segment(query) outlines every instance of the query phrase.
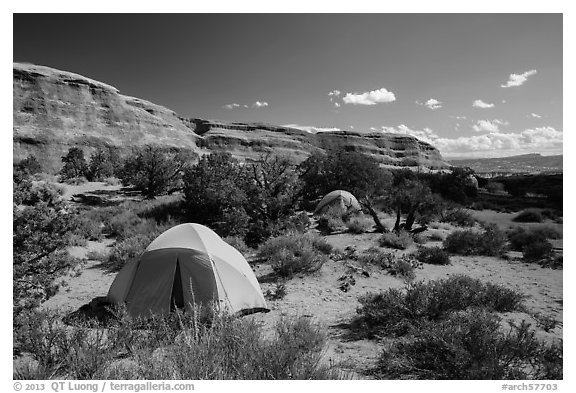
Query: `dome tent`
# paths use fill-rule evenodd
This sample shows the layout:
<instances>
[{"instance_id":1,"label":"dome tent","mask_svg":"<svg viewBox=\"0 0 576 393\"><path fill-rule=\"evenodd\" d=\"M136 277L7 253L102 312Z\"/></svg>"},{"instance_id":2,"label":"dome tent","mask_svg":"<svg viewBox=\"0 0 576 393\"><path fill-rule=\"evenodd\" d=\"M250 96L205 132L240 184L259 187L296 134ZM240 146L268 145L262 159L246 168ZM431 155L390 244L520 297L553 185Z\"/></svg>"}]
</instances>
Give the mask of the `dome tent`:
<instances>
[{"instance_id":1,"label":"dome tent","mask_svg":"<svg viewBox=\"0 0 576 393\"><path fill-rule=\"evenodd\" d=\"M225 242L212 230L202 225L189 223L179 225L169 229L152 241L141 256L125 265L114 280L108 292L107 299L110 303L125 303L129 314L136 317L154 314L166 314L176 307L189 309L195 305L210 307L215 303L217 308L234 313L245 314L268 310L258 282L246 259L236 249Z\"/></svg>"},{"instance_id":2,"label":"dome tent","mask_svg":"<svg viewBox=\"0 0 576 393\"><path fill-rule=\"evenodd\" d=\"M339 208L344 213L351 211L360 211L361 207L356 197L349 192L341 190L336 190L331 192L324 196L315 209L314 214L319 214L324 212L333 207Z\"/></svg>"}]
</instances>

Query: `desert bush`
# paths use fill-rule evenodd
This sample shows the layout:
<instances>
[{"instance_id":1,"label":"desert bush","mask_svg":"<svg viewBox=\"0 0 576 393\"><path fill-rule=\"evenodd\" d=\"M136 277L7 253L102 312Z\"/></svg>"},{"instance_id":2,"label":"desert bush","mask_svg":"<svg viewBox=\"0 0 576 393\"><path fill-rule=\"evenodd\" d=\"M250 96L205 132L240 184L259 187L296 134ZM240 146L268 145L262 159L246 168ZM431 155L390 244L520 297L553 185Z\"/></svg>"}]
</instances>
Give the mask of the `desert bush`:
<instances>
[{"instance_id":1,"label":"desert bush","mask_svg":"<svg viewBox=\"0 0 576 393\"><path fill-rule=\"evenodd\" d=\"M265 298L269 300L278 300L283 299L286 295L286 289L285 282L281 281L276 283L274 288L273 290L269 289L268 288L264 294Z\"/></svg>"},{"instance_id":2,"label":"desert bush","mask_svg":"<svg viewBox=\"0 0 576 393\"><path fill-rule=\"evenodd\" d=\"M516 222L542 222L544 218L543 217L542 215L538 210L534 209L526 209L513 218L512 220Z\"/></svg>"},{"instance_id":3,"label":"desert bush","mask_svg":"<svg viewBox=\"0 0 576 393\"><path fill-rule=\"evenodd\" d=\"M222 238L224 241L233 247L241 253L245 255L253 251L250 247L247 246L242 237L238 236L230 236Z\"/></svg>"},{"instance_id":4,"label":"desert bush","mask_svg":"<svg viewBox=\"0 0 576 393\"><path fill-rule=\"evenodd\" d=\"M460 230L450 233L443 242L443 246L445 250L451 253L462 255L474 255L499 256L503 254L506 248L506 235L494 225L486 225L483 232L478 232L474 230Z\"/></svg>"},{"instance_id":5,"label":"desert bush","mask_svg":"<svg viewBox=\"0 0 576 393\"><path fill-rule=\"evenodd\" d=\"M380 293L369 293L360 297L359 301L361 305L357 310L358 316L353 323L370 337L380 334L396 336L401 336L409 333L425 322L443 319L449 312L464 310L471 307L480 307L491 311L502 312L513 311L522 309L523 295L501 286L460 275L456 275L446 279L408 284L404 290L392 288Z\"/></svg>"},{"instance_id":6,"label":"desert bush","mask_svg":"<svg viewBox=\"0 0 576 393\"><path fill-rule=\"evenodd\" d=\"M373 226L373 221L362 215L358 215L350 218L345 224L349 232L356 234L360 234L368 232Z\"/></svg>"},{"instance_id":7,"label":"desert bush","mask_svg":"<svg viewBox=\"0 0 576 393\"><path fill-rule=\"evenodd\" d=\"M377 266L385 270L390 274L394 276L398 276L407 280L413 280L415 277L415 269L421 268L421 264L416 259L409 255L397 256L395 253L382 250L376 247L372 247L356 256L355 258L362 266Z\"/></svg>"},{"instance_id":8,"label":"desert bush","mask_svg":"<svg viewBox=\"0 0 576 393\"><path fill-rule=\"evenodd\" d=\"M552 257L553 251L553 246L549 241L545 240L539 240L525 245L522 249L523 259L528 262L539 262L546 259Z\"/></svg>"},{"instance_id":9,"label":"desert bush","mask_svg":"<svg viewBox=\"0 0 576 393\"><path fill-rule=\"evenodd\" d=\"M34 155L30 154L28 157L22 160L15 164L15 169L21 170L25 172L29 175L33 175L37 173L41 172L42 168L39 162Z\"/></svg>"},{"instance_id":10,"label":"desert bush","mask_svg":"<svg viewBox=\"0 0 576 393\"><path fill-rule=\"evenodd\" d=\"M445 250L440 247L421 247L414 253L414 257L421 262L429 264L440 265L450 265L450 255Z\"/></svg>"},{"instance_id":11,"label":"desert bush","mask_svg":"<svg viewBox=\"0 0 576 393\"><path fill-rule=\"evenodd\" d=\"M409 233L405 231L400 231L396 232L391 232L385 233L379 238L379 242L380 246L403 250L409 247L414 243L413 239Z\"/></svg>"},{"instance_id":12,"label":"desert bush","mask_svg":"<svg viewBox=\"0 0 576 393\"><path fill-rule=\"evenodd\" d=\"M545 267L543 268L559 269L563 269L563 255L559 254L561 255L554 255L539 261L540 266Z\"/></svg>"},{"instance_id":13,"label":"desert bush","mask_svg":"<svg viewBox=\"0 0 576 393\"><path fill-rule=\"evenodd\" d=\"M432 241L442 241L446 238L445 237L441 232L433 232L429 235L429 239Z\"/></svg>"},{"instance_id":14,"label":"desert bush","mask_svg":"<svg viewBox=\"0 0 576 393\"><path fill-rule=\"evenodd\" d=\"M510 248L515 251L522 251L528 245L541 242L547 242L547 239L556 239L561 237L561 235L558 231L551 227L546 226L537 228L526 229L521 227L516 227L508 231L507 234L510 244Z\"/></svg>"},{"instance_id":15,"label":"desert bush","mask_svg":"<svg viewBox=\"0 0 576 393\"><path fill-rule=\"evenodd\" d=\"M92 255L92 256L102 258L102 265L112 272L119 271L126 264L132 260L139 257L144 252L146 248L151 242L156 237L163 231L159 230L151 233L139 234L117 241L108 254Z\"/></svg>"},{"instance_id":16,"label":"desert bush","mask_svg":"<svg viewBox=\"0 0 576 393\"><path fill-rule=\"evenodd\" d=\"M453 224L458 226L465 227L471 227L475 225L477 221L472 214L467 211L463 209L457 208L459 209L454 209L448 210L442 214L440 221Z\"/></svg>"},{"instance_id":17,"label":"desert bush","mask_svg":"<svg viewBox=\"0 0 576 393\"><path fill-rule=\"evenodd\" d=\"M54 313L33 313L21 321L22 330L15 332L15 346L37 363L35 369L15 372L14 378L65 379L192 379L333 379L342 377L333 366L320 362L326 343L326 336L320 328L305 318L283 318L277 322L273 334L265 334L262 326L252 319L235 318L224 314L215 314L205 319L178 312L167 316L157 316L144 323L125 316L105 328L88 322L72 328L64 326L57 320L62 317Z\"/></svg>"},{"instance_id":18,"label":"desert bush","mask_svg":"<svg viewBox=\"0 0 576 393\"><path fill-rule=\"evenodd\" d=\"M282 277L289 278L299 273L309 273L319 270L328 259L327 255L329 254L332 248L327 242L318 235L310 234L302 234L294 233L272 238L265 242L258 250L257 257L268 263L270 263L275 273Z\"/></svg>"},{"instance_id":19,"label":"desert bush","mask_svg":"<svg viewBox=\"0 0 576 393\"><path fill-rule=\"evenodd\" d=\"M81 239L96 241L102 240L103 236L102 230L104 225L99 222L95 221L82 212L81 212L74 217L74 225L73 229L71 233L75 235Z\"/></svg>"},{"instance_id":20,"label":"desert bush","mask_svg":"<svg viewBox=\"0 0 576 393\"><path fill-rule=\"evenodd\" d=\"M318 218L318 222L317 227L320 231L328 233L332 233L341 230L346 227L345 220L345 214L338 206L332 206L327 209L326 208Z\"/></svg>"},{"instance_id":21,"label":"desert bush","mask_svg":"<svg viewBox=\"0 0 576 393\"><path fill-rule=\"evenodd\" d=\"M396 342L382 352L377 367L372 371L379 377L394 379L470 379L474 380L481 379L534 379L538 380L555 379L562 379L563 367L562 344L558 342L547 344L538 340L533 329L524 320L519 326L511 325L509 332L503 331L501 318L495 314L483 310L474 309L466 311L453 313L443 321L423 323L410 339Z\"/></svg>"},{"instance_id":22,"label":"desert bush","mask_svg":"<svg viewBox=\"0 0 576 393\"><path fill-rule=\"evenodd\" d=\"M412 238L415 244L422 245L427 243L427 239L425 235L421 233L415 233L417 234L412 234Z\"/></svg>"}]
</instances>

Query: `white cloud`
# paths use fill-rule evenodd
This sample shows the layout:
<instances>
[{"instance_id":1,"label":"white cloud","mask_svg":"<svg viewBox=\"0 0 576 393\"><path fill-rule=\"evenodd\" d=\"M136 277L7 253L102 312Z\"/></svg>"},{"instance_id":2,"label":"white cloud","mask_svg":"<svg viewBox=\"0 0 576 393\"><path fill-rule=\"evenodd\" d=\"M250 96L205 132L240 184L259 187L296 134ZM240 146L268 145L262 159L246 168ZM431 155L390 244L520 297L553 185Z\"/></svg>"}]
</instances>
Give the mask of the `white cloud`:
<instances>
[{"instance_id":1,"label":"white cloud","mask_svg":"<svg viewBox=\"0 0 576 393\"><path fill-rule=\"evenodd\" d=\"M341 106L338 102L334 102L334 106L337 108Z\"/></svg>"},{"instance_id":2,"label":"white cloud","mask_svg":"<svg viewBox=\"0 0 576 393\"><path fill-rule=\"evenodd\" d=\"M537 72L537 70L532 70L519 74L510 74L509 79L506 84L502 85L501 86L501 87L506 88L520 86L526 82L529 76L535 75Z\"/></svg>"},{"instance_id":3,"label":"white cloud","mask_svg":"<svg viewBox=\"0 0 576 393\"><path fill-rule=\"evenodd\" d=\"M498 156L520 154L534 152L562 153L563 132L556 130L552 127L540 127L533 129L527 129L519 133L505 133L497 132L481 135L476 135L468 137L461 137L453 139L443 138L438 138L433 141L433 145L438 148L445 157L454 156L465 154L468 156Z\"/></svg>"},{"instance_id":4,"label":"white cloud","mask_svg":"<svg viewBox=\"0 0 576 393\"><path fill-rule=\"evenodd\" d=\"M494 104L490 103L486 103L479 99L474 101L472 106L474 107L483 108L481 109L491 108L495 106Z\"/></svg>"},{"instance_id":5,"label":"white cloud","mask_svg":"<svg viewBox=\"0 0 576 393\"><path fill-rule=\"evenodd\" d=\"M347 93L343 98L344 103L348 104L359 105L375 105L379 103L388 103L397 100L393 92L389 91L385 88L380 89L361 93Z\"/></svg>"},{"instance_id":6,"label":"white cloud","mask_svg":"<svg viewBox=\"0 0 576 393\"><path fill-rule=\"evenodd\" d=\"M473 126L473 130L477 132L499 132L499 126L502 125L507 125L510 123L497 119L493 119L495 120L480 120L474 125Z\"/></svg>"},{"instance_id":7,"label":"white cloud","mask_svg":"<svg viewBox=\"0 0 576 393\"><path fill-rule=\"evenodd\" d=\"M531 116L538 119L542 118L542 116L535 113L531 113Z\"/></svg>"},{"instance_id":8,"label":"white cloud","mask_svg":"<svg viewBox=\"0 0 576 393\"><path fill-rule=\"evenodd\" d=\"M456 116L452 115L448 117L459 120L464 120L468 118L465 116Z\"/></svg>"},{"instance_id":9,"label":"white cloud","mask_svg":"<svg viewBox=\"0 0 576 393\"><path fill-rule=\"evenodd\" d=\"M438 101L437 99L431 98L430 99L425 102L426 103L421 103L417 101L416 103L420 105L423 105L432 110L442 108L442 102Z\"/></svg>"},{"instance_id":10,"label":"white cloud","mask_svg":"<svg viewBox=\"0 0 576 393\"><path fill-rule=\"evenodd\" d=\"M270 105L266 102L256 101L256 102L252 104L253 109L254 108L258 108L267 107Z\"/></svg>"},{"instance_id":11,"label":"white cloud","mask_svg":"<svg viewBox=\"0 0 576 393\"><path fill-rule=\"evenodd\" d=\"M341 93L340 91L335 89L335 90L332 91L328 93L328 96L336 96L336 97L340 95Z\"/></svg>"},{"instance_id":12,"label":"white cloud","mask_svg":"<svg viewBox=\"0 0 576 393\"><path fill-rule=\"evenodd\" d=\"M432 129L426 127L421 130L414 130L403 124L395 127L385 126L381 126L381 131L385 133L394 133L414 136L415 137L426 142L431 143L439 137Z\"/></svg>"},{"instance_id":13,"label":"white cloud","mask_svg":"<svg viewBox=\"0 0 576 393\"><path fill-rule=\"evenodd\" d=\"M231 110L234 109L243 108L247 108L251 107L249 105L245 104L231 103L233 104L228 104L223 106L223 108ZM260 108L269 106L270 105L266 102L257 101L251 105L252 108Z\"/></svg>"},{"instance_id":14,"label":"white cloud","mask_svg":"<svg viewBox=\"0 0 576 393\"><path fill-rule=\"evenodd\" d=\"M284 125L284 127L294 128L311 133L315 134L316 133L322 132L337 131L341 131L341 129L340 128L332 127L324 127L308 126L304 126L296 124L286 124L288 125Z\"/></svg>"}]
</instances>

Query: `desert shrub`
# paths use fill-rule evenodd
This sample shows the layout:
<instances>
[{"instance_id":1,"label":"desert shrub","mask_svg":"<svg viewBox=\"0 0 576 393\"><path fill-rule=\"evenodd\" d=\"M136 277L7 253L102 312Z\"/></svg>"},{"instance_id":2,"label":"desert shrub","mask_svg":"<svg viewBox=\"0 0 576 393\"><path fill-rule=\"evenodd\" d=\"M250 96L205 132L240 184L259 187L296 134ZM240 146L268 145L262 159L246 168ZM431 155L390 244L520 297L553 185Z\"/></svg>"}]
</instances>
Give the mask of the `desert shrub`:
<instances>
[{"instance_id":1,"label":"desert shrub","mask_svg":"<svg viewBox=\"0 0 576 393\"><path fill-rule=\"evenodd\" d=\"M501 318L495 314L483 310L474 309L452 314L442 322L424 322L409 340L395 342L381 353L377 367L373 371L376 376L393 379L473 379L534 379L538 380L555 379L562 379L563 360L561 343L547 344L536 339L535 333L524 320L519 326L511 325L509 332L503 331Z\"/></svg>"},{"instance_id":2,"label":"desert shrub","mask_svg":"<svg viewBox=\"0 0 576 393\"><path fill-rule=\"evenodd\" d=\"M450 255L445 250L440 247L420 247L414 254L415 258L421 262L429 264L440 265L446 265L450 264Z\"/></svg>"},{"instance_id":3,"label":"desert shrub","mask_svg":"<svg viewBox=\"0 0 576 393\"><path fill-rule=\"evenodd\" d=\"M253 251L250 247L247 246L242 237L238 236L230 236L222 238L224 241L233 247L241 253L245 255Z\"/></svg>"},{"instance_id":4,"label":"desert shrub","mask_svg":"<svg viewBox=\"0 0 576 393\"><path fill-rule=\"evenodd\" d=\"M465 227L471 227L475 225L477 221L471 213L463 209L452 209L447 211L442 214L440 221L453 224L458 226Z\"/></svg>"},{"instance_id":5,"label":"desert shrub","mask_svg":"<svg viewBox=\"0 0 576 393\"><path fill-rule=\"evenodd\" d=\"M429 235L429 239L432 241L442 241L446 238L445 237L441 232L433 232Z\"/></svg>"},{"instance_id":6,"label":"desert shrub","mask_svg":"<svg viewBox=\"0 0 576 393\"><path fill-rule=\"evenodd\" d=\"M317 235L309 234L302 234L294 233L272 238L265 242L258 250L257 257L263 259L265 262L270 263L275 273L282 277L289 278L299 273L309 273L319 270L328 259L327 254L329 254L332 248L326 241Z\"/></svg>"},{"instance_id":7,"label":"desert shrub","mask_svg":"<svg viewBox=\"0 0 576 393\"><path fill-rule=\"evenodd\" d=\"M105 184L107 186L119 186L122 184L120 179L116 177L107 177L102 180Z\"/></svg>"},{"instance_id":8,"label":"desert shrub","mask_svg":"<svg viewBox=\"0 0 576 393\"><path fill-rule=\"evenodd\" d=\"M507 232L508 237L510 245L510 249L516 251L521 251L526 245L531 243L535 241L545 240L547 238L542 234L532 230L528 230L522 227L515 227Z\"/></svg>"},{"instance_id":9,"label":"desert shrub","mask_svg":"<svg viewBox=\"0 0 576 393\"><path fill-rule=\"evenodd\" d=\"M544 218L543 217L542 215L538 210L534 209L526 209L513 218L512 220L516 222L542 222Z\"/></svg>"},{"instance_id":10,"label":"desert shrub","mask_svg":"<svg viewBox=\"0 0 576 393\"><path fill-rule=\"evenodd\" d=\"M380 293L369 293L360 297L359 301L361 305L357 310L358 316L354 323L370 337L379 334L399 336L409 333L427 321L444 319L449 312L464 310L471 307L481 307L490 311L503 312L518 310L522 308L523 295L501 286L460 275L456 275L446 279L408 284L404 290L392 288Z\"/></svg>"},{"instance_id":11,"label":"desert shrub","mask_svg":"<svg viewBox=\"0 0 576 393\"><path fill-rule=\"evenodd\" d=\"M562 325L562 322L559 321L552 316L551 315L547 315L540 313L536 313L532 315L538 324L536 325L546 332L549 332L557 327Z\"/></svg>"},{"instance_id":12,"label":"desert shrub","mask_svg":"<svg viewBox=\"0 0 576 393\"><path fill-rule=\"evenodd\" d=\"M335 232L341 230L346 226L344 218L344 213L338 206L332 206L324 210L318 218L318 222L317 226L319 230L324 232L329 233Z\"/></svg>"},{"instance_id":13,"label":"desert shrub","mask_svg":"<svg viewBox=\"0 0 576 393\"><path fill-rule=\"evenodd\" d=\"M357 234L361 234L369 231L373 226L373 221L362 215L358 215L350 218L345 224L349 232Z\"/></svg>"},{"instance_id":14,"label":"desert shrub","mask_svg":"<svg viewBox=\"0 0 576 393\"><path fill-rule=\"evenodd\" d=\"M421 268L421 264L416 259L409 255L397 256L395 253L382 250L376 247L373 247L355 256L355 258L362 266L377 266L385 270L390 274L394 276L398 276L407 280L413 280L415 277L415 269Z\"/></svg>"},{"instance_id":15,"label":"desert shrub","mask_svg":"<svg viewBox=\"0 0 576 393\"><path fill-rule=\"evenodd\" d=\"M528 262L538 262L546 259L551 257L553 252L553 246L549 241L545 240L541 240L535 241L525 245L522 249L523 259Z\"/></svg>"},{"instance_id":16,"label":"desert shrub","mask_svg":"<svg viewBox=\"0 0 576 393\"><path fill-rule=\"evenodd\" d=\"M126 209L111 217L103 223L103 232L107 234L108 236L116 238L118 240L123 240L141 234L145 234L158 231L158 225L156 221L152 219L142 218L139 216L135 210L127 206Z\"/></svg>"},{"instance_id":17,"label":"desert shrub","mask_svg":"<svg viewBox=\"0 0 576 393\"><path fill-rule=\"evenodd\" d=\"M504 253L506 245L506 235L494 225L486 225L483 232L478 232L474 230L460 230L450 233L443 242L443 246L445 250L451 253L462 255L476 255L499 256Z\"/></svg>"},{"instance_id":18,"label":"desert shrub","mask_svg":"<svg viewBox=\"0 0 576 393\"><path fill-rule=\"evenodd\" d=\"M279 300L284 298L286 294L286 289L285 282L281 281L276 283L274 288L273 290L269 289L268 288L264 294L265 298L269 300Z\"/></svg>"},{"instance_id":19,"label":"desert shrub","mask_svg":"<svg viewBox=\"0 0 576 393\"><path fill-rule=\"evenodd\" d=\"M417 234L412 234L412 238L415 244L422 245L427 243L427 239L426 236L421 233L415 233Z\"/></svg>"},{"instance_id":20,"label":"desert shrub","mask_svg":"<svg viewBox=\"0 0 576 393\"><path fill-rule=\"evenodd\" d=\"M78 177L73 177L60 180L66 184L71 185L80 185L84 184L88 181L86 177L85 176L82 176Z\"/></svg>"},{"instance_id":21,"label":"desert shrub","mask_svg":"<svg viewBox=\"0 0 576 393\"><path fill-rule=\"evenodd\" d=\"M333 379L342 377L332 365L325 365L321 360L326 344L326 336L320 328L305 318L283 318L276 323L273 334L265 334L262 326L252 319L238 318L223 314L214 314L208 318L200 318L179 312L166 316L158 316L143 323L123 315L117 322L105 327L87 322L71 329L57 322L62 317L54 313L33 313L21 322L23 329L15 333L15 345L21 353L26 353L36 364L35 370L25 369L14 373L14 378L65 379L219 379Z\"/></svg>"},{"instance_id":22,"label":"desert shrub","mask_svg":"<svg viewBox=\"0 0 576 393\"><path fill-rule=\"evenodd\" d=\"M20 161L16 164L15 165L16 169L26 172L28 175L32 175L41 172L42 168L39 162L34 155L30 154L28 157Z\"/></svg>"},{"instance_id":23,"label":"desert shrub","mask_svg":"<svg viewBox=\"0 0 576 393\"><path fill-rule=\"evenodd\" d=\"M538 262L541 266L545 268L558 269L563 269L563 255L559 254L561 255L554 255L547 258L543 259Z\"/></svg>"},{"instance_id":24,"label":"desert shrub","mask_svg":"<svg viewBox=\"0 0 576 393\"><path fill-rule=\"evenodd\" d=\"M380 237L379 242L380 246L403 250L410 246L414 243L413 239L409 233L405 231L400 231L396 232L391 232L385 233Z\"/></svg>"},{"instance_id":25,"label":"desert shrub","mask_svg":"<svg viewBox=\"0 0 576 393\"><path fill-rule=\"evenodd\" d=\"M92 219L82 212L81 212L75 216L74 221L74 227L71 233L82 239L94 241L100 241L103 237L102 230L103 226L100 222L92 220Z\"/></svg>"},{"instance_id":26,"label":"desert shrub","mask_svg":"<svg viewBox=\"0 0 576 393\"><path fill-rule=\"evenodd\" d=\"M126 264L132 260L140 256L155 237L156 237L162 232L159 230L155 232L135 235L134 236L117 241L112 248L109 253L100 255L102 265L112 272L119 271ZM97 257L99 255L93 255Z\"/></svg>"}]
</instances>

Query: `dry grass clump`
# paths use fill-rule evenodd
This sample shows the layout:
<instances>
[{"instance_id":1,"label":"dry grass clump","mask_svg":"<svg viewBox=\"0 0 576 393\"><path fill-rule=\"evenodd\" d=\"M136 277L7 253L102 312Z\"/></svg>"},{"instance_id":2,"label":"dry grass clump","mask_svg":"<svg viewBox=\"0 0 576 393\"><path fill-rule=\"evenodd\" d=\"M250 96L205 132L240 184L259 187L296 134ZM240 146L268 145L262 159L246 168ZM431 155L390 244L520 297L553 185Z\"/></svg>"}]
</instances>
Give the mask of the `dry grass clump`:
<instances>
[{"instance_id":1,"label":"dry grass clump","mask_svg":"<svg viewBox=\"0 0 576 393\"><path fill-rule=\"evenodd\" d=\"M15 348L20 356L25 355L26 361L17 361L14 379L133 379L162 380L239 379L334 379L343 377L332 366L323 364L321 360L326 343L325 332L305 318L285 318L276 323L274 335L265 335L261 325L251 319L239 319L229 315L213 314L206 318L197 318L195 313L182 314L177 312L167 316L158 316L146 321L134 320L124 314L115 322L106 327L89 322L73 327L64 326L59 321L61 314L36 312L28 315L21 320L21 329L15 333Z\"/></svg>"}]
</instances>

